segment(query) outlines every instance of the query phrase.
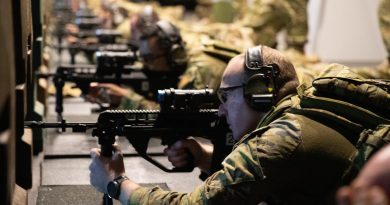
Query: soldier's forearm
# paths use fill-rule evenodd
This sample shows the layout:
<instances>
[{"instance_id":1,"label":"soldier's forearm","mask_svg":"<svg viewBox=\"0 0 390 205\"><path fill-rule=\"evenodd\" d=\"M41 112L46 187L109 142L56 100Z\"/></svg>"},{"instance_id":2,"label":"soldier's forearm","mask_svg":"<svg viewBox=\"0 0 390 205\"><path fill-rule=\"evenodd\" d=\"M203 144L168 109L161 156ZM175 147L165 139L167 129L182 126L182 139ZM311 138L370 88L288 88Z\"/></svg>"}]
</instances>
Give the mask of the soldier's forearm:
<instances>
[{"instance_id":1,"label":"soldier's forearm","mask_svg":"<svg viewBox=\"0 0 390 205\"><path fill-rule=\"evenodd\" d=\"M131 195L136 189L140 187L141 186L134 182L130 179L131 180L127 180L123 182L122 181L121 188L121 192L119 196L119 201L120 201L122 205L127 205L130 197L131 197Z\"/></svg>"},{"instance_id":2,"label":"soldier's forearm","mask_svg":"<svg viewBox=\"0 0 390 205\"><path fill-rule=\"evenodd\" d=\"M211 145L206 144L202 144L203 156L201 161L199 162L198 167L204 172L210 174L212 160L213 152L213 146Z\"/></svg>"}]
</instances>

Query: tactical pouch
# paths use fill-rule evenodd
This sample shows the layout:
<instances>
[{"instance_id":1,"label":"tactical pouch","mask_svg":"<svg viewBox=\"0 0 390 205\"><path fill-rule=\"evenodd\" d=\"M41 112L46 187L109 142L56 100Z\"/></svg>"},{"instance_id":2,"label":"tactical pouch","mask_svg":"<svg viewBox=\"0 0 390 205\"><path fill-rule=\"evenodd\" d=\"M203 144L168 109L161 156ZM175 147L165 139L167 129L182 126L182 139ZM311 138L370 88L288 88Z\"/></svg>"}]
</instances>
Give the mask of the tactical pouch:
<instances>
[{"instance_id":1,"label":"tactical pouch","mask_svg":"<svg viewBox=\"0 0 390 205\"><path fill-rule=\"evenodd\" d=\"M390 142L390 125L378 125L374 130L368 129L363 131L361 134L356 146L358 151L356 158L354 160L354 166L359 170L363 167L364 163L378 150L382 147Z\"/></svg>"}]
</instances>

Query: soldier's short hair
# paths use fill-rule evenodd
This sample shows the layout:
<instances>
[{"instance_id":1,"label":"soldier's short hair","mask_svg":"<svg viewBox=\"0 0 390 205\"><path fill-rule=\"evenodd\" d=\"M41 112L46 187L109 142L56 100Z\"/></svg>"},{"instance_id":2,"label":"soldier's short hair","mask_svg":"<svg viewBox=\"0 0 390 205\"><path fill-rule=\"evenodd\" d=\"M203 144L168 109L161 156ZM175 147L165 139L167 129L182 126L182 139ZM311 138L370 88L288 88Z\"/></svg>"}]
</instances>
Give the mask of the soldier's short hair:
<instances>
[{"instance_id":1,"label":"soldier's short hair","mask_svg":"<svg viewBox=\"0 0 390 205\"><path fill-rule=\"evenodd\" d=\"M266 46L262 46L262 49L263 53L262 53L264 64L276 64L279 66L280 72L278 76L276 78L276 87L279 89L277 93L277 99L279 100L290 94L296 93L296 89L299 84L299 81L294 67L292 63L287 58L286 56L279 51Z\"/></svg>"}]
</instances>

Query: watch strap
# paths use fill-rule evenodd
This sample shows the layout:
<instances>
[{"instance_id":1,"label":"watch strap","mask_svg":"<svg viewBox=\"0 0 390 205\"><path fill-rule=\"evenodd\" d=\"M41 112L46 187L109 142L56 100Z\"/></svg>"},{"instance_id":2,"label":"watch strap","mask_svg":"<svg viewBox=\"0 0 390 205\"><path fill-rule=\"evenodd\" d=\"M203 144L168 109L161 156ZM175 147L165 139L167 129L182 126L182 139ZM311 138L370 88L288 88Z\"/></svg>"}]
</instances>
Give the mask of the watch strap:
<instances>
[{"instance_id":1,"label":"watch strap","mask_svg":"<svg viewBox=\"0 0 390 205\"><path fill-rule=\"evenodd\" d=\"M119 198L121 187L122 182L129 179L128 177L123 175L124 176L120 176L114 179L115 180L111 181L117 185L117 189L115 194L114 196L110 196L113 198L118 200Z\"/></svg>"}]
</instances>

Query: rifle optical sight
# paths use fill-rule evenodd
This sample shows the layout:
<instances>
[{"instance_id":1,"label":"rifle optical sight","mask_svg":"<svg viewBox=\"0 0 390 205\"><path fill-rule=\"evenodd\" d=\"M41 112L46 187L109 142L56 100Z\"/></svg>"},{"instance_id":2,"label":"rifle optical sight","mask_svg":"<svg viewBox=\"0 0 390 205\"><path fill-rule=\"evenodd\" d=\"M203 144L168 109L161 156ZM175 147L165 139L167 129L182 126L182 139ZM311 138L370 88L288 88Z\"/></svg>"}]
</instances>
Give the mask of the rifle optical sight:
<instances>
[{"instance_id":1,"label":"rifle optical sight","mask_svg":"<svg viewBox=\"0 0 390 205\"><path fill-rule=\"evenodd\" d=\"M101 51L97 51L96 54L97 66L97 70L96 74L102 76L106 75L110 75L114 73L118 73L120 74L123 69L125 65L134 64L137 58L134 52L121 52Z\"/></svg>"},{"instance_id":2,"label":"rifle optical sight","mask_svg":"<svg viewBox=\"0 0 390 205\"><path fill-rule=\"evenodd\" d=\"M90 30L95 28L98 27L101 22L102 21L98 18L79 18L75 19L75 24L81 29Z\"/></svg>"},{"instance_id":3,"label":"rifle optical sight","mask_svg":"<svg viewBox=\"0 0 390 205\"><path fill-rule=\"evenodd\" d=\"M208 88L199 90L186 90L176 89L170 88L172 89L158 90L157 102L158 101L161 107L161 111L172 110L196 110L210 108L212 108L215 97L213 90Z\"/></svg>"},{"instance_id":4,"label":"rifle optical sight","mask_svg":"<svg viewBox=\"0 0 390 205\"><path fill-rule=\"evenodd\" d=\"M100 43L105 44L112 44L116 42L116 38L118 38L122 36L122 33L118 31L110 29L97 29L95 33L96 37L98 38Z\"/></svg>"}]
</instances>

